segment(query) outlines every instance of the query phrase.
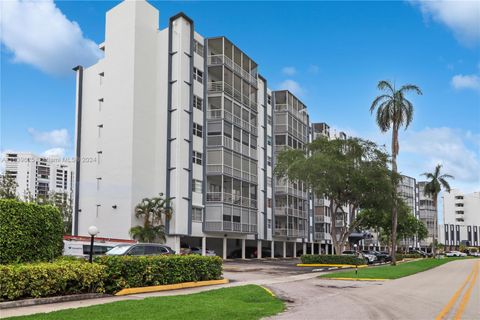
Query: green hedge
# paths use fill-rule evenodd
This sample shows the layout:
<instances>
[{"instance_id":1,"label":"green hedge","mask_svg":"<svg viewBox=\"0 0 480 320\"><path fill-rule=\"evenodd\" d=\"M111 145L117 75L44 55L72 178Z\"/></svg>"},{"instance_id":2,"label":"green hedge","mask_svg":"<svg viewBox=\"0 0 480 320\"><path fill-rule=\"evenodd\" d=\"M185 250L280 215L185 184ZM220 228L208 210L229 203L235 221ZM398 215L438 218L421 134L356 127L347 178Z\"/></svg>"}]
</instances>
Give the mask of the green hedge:
<instances>
[{"instance_id":1,"label":"green hedge","mask_svg":"<svg viewBox=\"0 0 480 320\"><path fill-rule=\"evenodd\" d=\"M205 257L197 255L188 255L184 256L174 255L165 255L163 256L102 256L95 259L95 262L106 266L106 274L105 287L107 292L117 292L123 288L148 286L170 284L195 281L212 280L220 279L222 274L222 260L218 257Z\"/></svg>"},{"instance_id":2,"label":"green hedge","mask_svg":"<svg viewBox=\"0 0 480 320\"><path fill-rule=\"evenodd\" d=\"M26 203L8 199L0 199L0 264L29 262L38 261L50 261L62 254L63 246L63 219L58 209L49 205L40 205L32 203Z\"/></svg>"},{"instance_id":3,"label":"green hedge","mask_svg":"<svg viewBox=\"0 0 480 320\"><path fill-rule=\"evenodd\" d=\"M399 261L400 261L406 258L410 259L414 259L423 258L423 256L422 255L417 253L413 254L401 254L397 253L396 256L396 260Z\"/></svg>"},{"instance_id":4,"label":"green hedge","mask_svg":"<svg viewBox=\"0 0 480 320\"><path fill-rule=\"evenodd\" d=\"M301 258L302 263L307 264L340 264L359 265L363 265L367 263L364 259L353 256L343 255L314 255L308 254L306 255L302 255Z\"/></svg>"},{"instance_id":5,"label":"green hedge","mask_svg":"<svg viewBox=\"0 0 480 320\"><path fill-rule=\"evenodd\" d=\"M97 264L91 264L84 261L58 261L51 263L41 263L6 265L0 265L0 300L12 300L26 298L35 298L62 295L95 292L100 293L104 292L105 266Z\"/></svg>"}]
</instances>

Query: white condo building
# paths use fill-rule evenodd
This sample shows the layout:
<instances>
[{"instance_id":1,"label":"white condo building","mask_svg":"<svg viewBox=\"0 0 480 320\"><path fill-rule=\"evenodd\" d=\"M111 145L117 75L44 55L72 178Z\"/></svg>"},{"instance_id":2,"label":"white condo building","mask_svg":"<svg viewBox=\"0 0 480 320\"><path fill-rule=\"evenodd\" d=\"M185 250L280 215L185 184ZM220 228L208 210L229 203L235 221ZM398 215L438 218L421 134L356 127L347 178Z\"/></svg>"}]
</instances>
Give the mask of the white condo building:
<instances>
[{"instance_id":1,"label":"white condo building","mask_svg":"<svg viewBox=\"0 0 480 320\"><path fill-rule=\"evenodd\" d=\"M76 155L78 159L95 158L95 162L77 161L76 200L74 214L74 235L87 235L88 226L97 225L101 237L130 238L129 229L141 223L134 217L134 208L142 199L163 193L172 199L173 217L166 223L167 243L178 252L182 243L212 249L225 258L234 250L255 247L259 257L263 250L272 255L295 256L298 251L306 252L307 244L313 245L311 209L309 192L304 185L287 181L274 181L272 172L276 153L285 147L300 148L310 141L310 124L306 106L289 91L269 91L266 80L258 72L258 63L225 37L204 37L195 31L194 21L182 13L170 18L167 28L159 30L159 11L145 1L124 1L106 13L105 42L99 46L105 53L103 58L88 68L76 67L77 83Z\"/></svg>"},{"instance_id":2,"label":"white condo building","mask_svg":"<svg viewBox=\"0 0 480 320\"><path fill-rule=\"evenodd\" d=\"M480 192L464 193L456 189L452 189L450 193L446 192L443 193L443 221L439 228L439 243L443 244L449 249L458 248L460 245L480 247Z\"/></svg>"},{"instance_id":3,"label":"white condo building","mask_svg":"<svg viewBox=\"0 0 480 320\"><path fill-rule=\"evenodd\" d=\"M73 195L74 176L73 165L67 162L63 162L58 158L50 158L37 156L31 153L23 152L8 152L3 155L5 163L5 174L14 178L17 184L16 194L20 199L35 198L43 198L48 197L51 193L64 194L71 196Z\"/></svg>"}]
</instances>

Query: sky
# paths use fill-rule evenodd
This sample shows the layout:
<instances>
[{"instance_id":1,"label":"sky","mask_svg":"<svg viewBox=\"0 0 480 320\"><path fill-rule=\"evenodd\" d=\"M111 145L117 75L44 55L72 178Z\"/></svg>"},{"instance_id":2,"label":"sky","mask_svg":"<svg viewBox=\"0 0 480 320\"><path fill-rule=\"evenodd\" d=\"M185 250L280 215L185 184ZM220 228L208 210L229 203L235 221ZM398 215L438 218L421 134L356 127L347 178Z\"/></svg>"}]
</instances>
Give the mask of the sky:
<instances>
[{"instance_id":1,"label":"sky","mask_svg":"<svg viewBox=\"0 0 480 320\"><path fill-rule=\"evenodd\" d=\"M444 172L456 176L450 185L468 192L480 190L480 1L443 1L301 2L158 2L150 1L160 12L160 28L166 28L169 17L182 11L194 20L196 31L206 37L225 35L259 64L259 72L266 78L271 89L289 89L306 104L313 122L326 122L332 127L353 136L369 139L390 148L391 132L381 134L369 109L372 101L380 92L376 87L379 80L393 80L397 86L408 83L416 84L423 90L423 96L408 95L415 108L414 119L409 128L400 132L399 172L420 179L423 172L432 171L437 163L442 164ZM118 1L11 1L0 1L1 46L0 85L0 151L31 151L38 154L72 157L74 153L75 119L75 74L71 69L77 65L89 66L102 57L97 45L104 40L106 11L117 5Z\"/></svg>"}]
</instances>

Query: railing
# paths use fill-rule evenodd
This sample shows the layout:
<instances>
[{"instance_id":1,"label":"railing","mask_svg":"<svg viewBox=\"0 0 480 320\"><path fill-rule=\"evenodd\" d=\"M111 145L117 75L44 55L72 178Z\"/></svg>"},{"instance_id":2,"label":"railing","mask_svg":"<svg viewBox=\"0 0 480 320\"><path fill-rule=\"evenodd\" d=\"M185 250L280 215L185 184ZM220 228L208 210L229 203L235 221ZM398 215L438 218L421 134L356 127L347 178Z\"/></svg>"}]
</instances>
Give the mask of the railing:
<instances>
[{"instance_id":1,"label":"railing","mask_svg":"<svg viewBox=\"0 0 480 320\"><path fill-rule=\"evenodd\" d=\"M207 89L209 93L220 93L224 92L238 102L242 104L251 109L257 110L258 108L257 103L254 99L250 99L248 96L244 95L238 90L234 88L229 84L225 82L221 81L212 81L208 82Z\"/></svg>"},{"instance_id":2,"label":"railing","mask_svg":"<svg viewBox=\"0 0 480 320\"><path fill-rule=\"evenodd\" d=\"M257 208L257 200L246 197L242 197L238 195L233 194L224 192L207 192L206 202L222 202L235 205L252 208Z\"/></svg>"},{"instance_id":3,"label":"railing","mask_svg":"<svg viewBox=\"0 0 480 320\"><path fill-rule=\"evenodd\" d=\"M284 104L275 104L275 111L279 112L286 111L290 112L291 114L295 116L303 122L306 123L307 121L307 116L306 112L301 112L295 109L290 105ZM302 109L305 110L307 109Z\"/></svg>"},{"instance_id":4,"label":"railing","mask_svg":"<svg viewBox=\"0 0 480 320\"><path fill-rule=\"evenodd\" d=\"M243 69L241 66L234 62L228 57L222 54L217 54L219 55L212 55L208 56L208 65L219 65L224 64L248 81L256 87L258 84L256 76Z\"/></svg>"},{"instance_id":5,"label":"railing","mask_svg":"<svg viewBox=\"0 0 480 320\"><path fill-rule=\"evenodd\" d=\"M224 221L205 221L205 231L216 232L223 232L225 231L243 233L257 233L257 226L238 222Z\"/></svg>"},{"instance_id":6,"label":"railing","mask_svg":"<svg viewBox=\"0 0 480 320\"><path fill-rule=\"evenodd\" d=\"M331 240L331 236L330 233L326 232L315 232L315 239L318 240Z\"/></svg>"}]
</instances>

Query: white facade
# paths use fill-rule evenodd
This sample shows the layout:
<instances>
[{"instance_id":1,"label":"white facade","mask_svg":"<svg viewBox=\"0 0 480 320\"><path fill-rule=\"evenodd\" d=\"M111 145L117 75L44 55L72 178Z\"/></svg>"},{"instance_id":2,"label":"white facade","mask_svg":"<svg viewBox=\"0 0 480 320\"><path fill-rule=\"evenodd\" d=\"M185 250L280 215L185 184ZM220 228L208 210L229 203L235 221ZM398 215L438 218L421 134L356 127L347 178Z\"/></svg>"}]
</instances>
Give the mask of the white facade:
<instances>
[{"instance_id":1,"label":"white facade","mask_svg":"<svg viewBox=\"0 0 480 320\"><path fill-rule=\"evenodd\" d=\"M433 241L433 237L434 233L438 231L438 218L437 211L434 206L433 198L429 195L425 194L424 190L427 183L426 181L421 181L417 183L418 195L418 204L419 202L418 211L418 218L423 222L426 227L428 232L428 236L424 240L420 241L420 247L431 247Z\"/></svg>"},{"instance_id":2,"label":"white facade","mask_svg":"<svg viewBox=\"0 0 480 320\"><path fill-rule=\"evenodd\" d=\"M159 31L159 11L145 1L125 1L107 12L105 40L100 46L105 53L105 57L89 68L77 67L77 103L76 154L79 159L97 159L91 162L77 161L77 197L74 221L74 234L86 235L89 225L97 225L103 237L130 239L129 229L141 223L133 214L135 206L144 198L164 194L172 199L173 217L166 223L167 243L179 252L181 241L197 246L207 246L226 257L233 248L249 246L272 248L272 253L294 255L308 240L308 205L295 203L295 216L288 214L281 232L275 233L275 200L277 196L272 179L274 160L274 125L275 96L289 98L276 108L295 118L295 128L285 125L283 133L294 135L302 145L309 141L309 122L305 106L288 91L271 92L267 86L267 80L258 74L258 65L226 37L205 38L195 32L194 22L182 13L170 18L168 27ZM306 202L309 196L306 189L296 190L296 197Z\"/></svg>"},{"instance_id":3,"label":"white facade","mask_svg":"<svg viewBox=\"0 0 480 320\"><path fill-rule=\"evenodd\" d=\"M58 158L50 158L37 156L31 153L19 152L9 152L4 154L5 168L5 175L15 178L17 185L16 193L20 199L39 198L47 197L52 193L72 195L73 191L74 173L72 169L73 167L71 163L65 162Z\"/></svg>"},{"instance_id":4,"label":"white facade","mask_svg":"<svg viewBox=\"0 0 480 320\"><path fill-rule=\"evenodd\" d=\"M475 192L467 194L453 188L450 193L444 192L442 197L443 199L443 221L439 228L439 242L448 247L457 247L461 245L480 247L480 192Z\"/></svg>"}]
</instances>

